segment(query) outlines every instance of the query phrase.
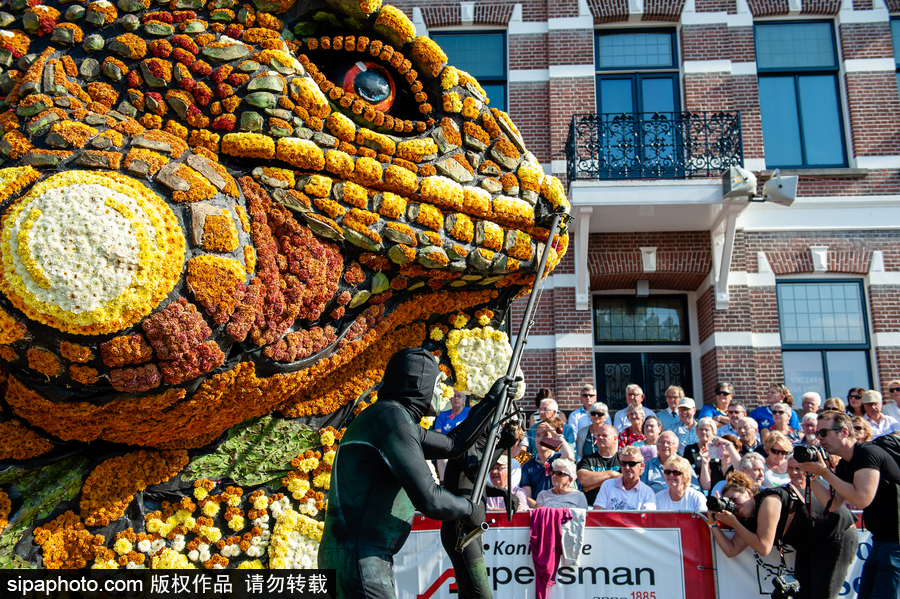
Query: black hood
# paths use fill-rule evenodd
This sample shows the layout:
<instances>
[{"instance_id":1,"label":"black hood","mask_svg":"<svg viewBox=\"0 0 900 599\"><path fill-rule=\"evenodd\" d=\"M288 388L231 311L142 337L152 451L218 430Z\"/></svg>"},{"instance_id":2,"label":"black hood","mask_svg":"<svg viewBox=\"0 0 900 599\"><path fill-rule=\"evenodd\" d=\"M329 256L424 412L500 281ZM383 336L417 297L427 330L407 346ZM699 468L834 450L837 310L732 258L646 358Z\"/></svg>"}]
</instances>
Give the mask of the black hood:
<instances>
[{"instance_id":1,"label":"black hood","mask_svg":"<svg viewBox=\"0 0 900 599\"><path fill-rule=\"evenodd\" d=\"M378 401L395 401L404 406L417 423L424 416L435 416L432 408L432 398L434 387L440 372L437 360L430 352L421 348L408 348L396 352L390 359L385 369L382 386L378 392Z\"/></svg>"}]
</instances>

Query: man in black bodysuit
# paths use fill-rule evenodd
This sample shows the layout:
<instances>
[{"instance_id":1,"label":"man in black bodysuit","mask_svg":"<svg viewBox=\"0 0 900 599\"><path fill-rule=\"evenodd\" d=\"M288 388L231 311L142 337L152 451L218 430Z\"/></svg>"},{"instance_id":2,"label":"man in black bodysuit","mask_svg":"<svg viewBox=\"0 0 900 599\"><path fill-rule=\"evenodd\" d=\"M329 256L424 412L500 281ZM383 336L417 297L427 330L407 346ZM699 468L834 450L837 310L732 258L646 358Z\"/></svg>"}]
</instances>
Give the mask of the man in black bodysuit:
<instances>
[{"instance_id":1,"label":"man in black bodysuit","mask_svg":"<svg viewBox=\"0 0 900 599\"><path fill-rule=\"evenodd\" d=\"M447 435L426 430L418 424L423 416L434 416L440 403L439 381L440 375L437 361L426 349L415 348L398 351L388 362L377 401L351 422L341 440L333 466L325 526L318 556L319 568L336 570L338 598L394 598L392 559L404 544L410 532L415 510L436 520L460 520L470 528L479 526L484 520L486 509L435 484L425 460L450 459L460 455L473 444L489 421L504 386L508 385L515 394L515 384L505 378L499 379L479 405L472 409L465 421Z\"/></svg>"}]
</instances>

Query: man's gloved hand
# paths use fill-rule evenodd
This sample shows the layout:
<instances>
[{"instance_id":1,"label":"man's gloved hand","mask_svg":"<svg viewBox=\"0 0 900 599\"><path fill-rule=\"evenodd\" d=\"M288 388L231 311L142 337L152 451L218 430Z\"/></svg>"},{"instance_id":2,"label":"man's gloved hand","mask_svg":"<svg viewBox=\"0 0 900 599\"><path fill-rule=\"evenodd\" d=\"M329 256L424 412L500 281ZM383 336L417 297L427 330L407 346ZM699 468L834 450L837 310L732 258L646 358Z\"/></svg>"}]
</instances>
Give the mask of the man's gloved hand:
<instances>
[{"instance_id":1,"label":"man's gloved hand","mask_svg":"<svg viewBox=\"0 0 900 599\"><path fill-rule=\"evenodd\" d=\"M498 446L505 451L516 445L519 441L515 429L510 430L510 427L505 426L501 429L501 433L498 442Z\"/></svg>"},{"instance_id":2,"label":"man's gloved hand","mask_svg":"<svg viewBox=\"0 0 900 599\"><path fill-rule=\"evenodd\" d=\"M484 502L479 502L478 504L472 503L473 512L468 517L461 520L464 527L469 530L473 530L480 527L485 521L486 515L486 510Z\"/></svg>"},{"instance_id":3,"label":"man's gloved hand","mask_svg":"<svg viewBox=\"0 0 900 599\"><path fill-rule=\"evenodd\" d=\"M496 405L499 400L501 392L506 385L508 387L507 396L510 397L514 397L518 391L518 383L523 380L523 376L518 376L513 379L512 377L504 376L497 379L483 399L483 401Z\"/></svg>"},{"instance_id":4,"label":"man's gloved hand","mask_svg":"<svg viewBox=\"0 0 900 599\"><path fill-rule=\"evenodd\" d=\"M511 492L510 492L508 497L509 503L512 507L512 511L514 512L519 511L520 501L517 495Z\"/></svg>"}]
</instances>

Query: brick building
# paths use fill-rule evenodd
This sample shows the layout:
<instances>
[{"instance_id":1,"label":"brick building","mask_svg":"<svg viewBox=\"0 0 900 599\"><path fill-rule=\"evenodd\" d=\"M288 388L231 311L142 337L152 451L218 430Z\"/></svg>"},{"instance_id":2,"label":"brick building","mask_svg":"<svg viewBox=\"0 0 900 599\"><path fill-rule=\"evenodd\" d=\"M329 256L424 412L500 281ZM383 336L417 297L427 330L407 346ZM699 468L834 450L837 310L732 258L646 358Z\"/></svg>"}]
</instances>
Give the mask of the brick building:
<instances>
[{"instance_id":1,"label":"brick building","mask_svg":"<svg viewBox=\"0 0 900 599\"><path fill-rule=\"evenodd\" d=\"M798 400L808 390L845 398L851 386L881 389L900 374L900 179L900 61L900 0L542 0L455 2L397 1L421 31L439 40L455 63L488 84L493 105L507 109L545 169L567 182L574 217L569 255L547 281L523 364L531 389L551 387L565 408L575 407L580 384L592 381L612 408L624 405L624 384L642 383L649 407L659 407L668 383L680 383L692 397L709 403L716 380L733 381L737 397L752 405L762 402L769 383L784 381ZM720 174L728 165L741 165L757 175L760 186L780 167L782 175L799 175L797 198L791 206L724 197ZM512 316L517 327L522 305Z\"/></svg>"}]
</instances>

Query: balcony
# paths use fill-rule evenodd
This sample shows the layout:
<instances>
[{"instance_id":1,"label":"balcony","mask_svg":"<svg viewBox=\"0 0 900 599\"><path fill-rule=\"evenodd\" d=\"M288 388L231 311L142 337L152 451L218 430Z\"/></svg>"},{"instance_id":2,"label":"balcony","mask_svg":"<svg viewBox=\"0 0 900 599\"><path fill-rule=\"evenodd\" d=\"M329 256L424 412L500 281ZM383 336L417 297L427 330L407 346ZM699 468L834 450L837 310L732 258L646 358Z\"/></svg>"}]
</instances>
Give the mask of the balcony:
<instances>
[{"instance_id":1,"label":"balcony","mask_svg":"<svg viewBox=\"0 0 900 599\"><path fill-rule=\"evenodd\" d=\"M572 120L566 146L568 179L570 183L580 180L665 179L682 179L719 177L724 170L732 166L741 166L743 161L742 134L739 111L727 112L697 111L695 112L574 114Z\"/></svg>"}]
</instances>

